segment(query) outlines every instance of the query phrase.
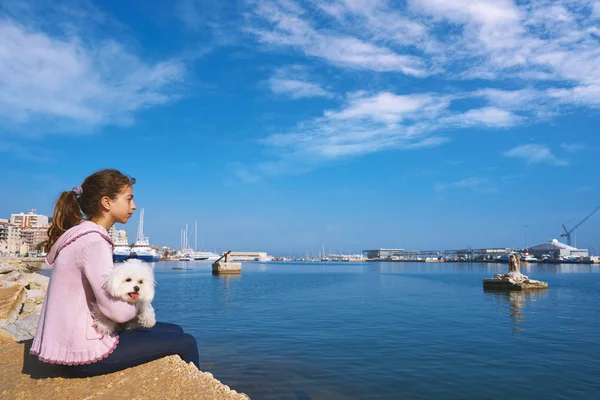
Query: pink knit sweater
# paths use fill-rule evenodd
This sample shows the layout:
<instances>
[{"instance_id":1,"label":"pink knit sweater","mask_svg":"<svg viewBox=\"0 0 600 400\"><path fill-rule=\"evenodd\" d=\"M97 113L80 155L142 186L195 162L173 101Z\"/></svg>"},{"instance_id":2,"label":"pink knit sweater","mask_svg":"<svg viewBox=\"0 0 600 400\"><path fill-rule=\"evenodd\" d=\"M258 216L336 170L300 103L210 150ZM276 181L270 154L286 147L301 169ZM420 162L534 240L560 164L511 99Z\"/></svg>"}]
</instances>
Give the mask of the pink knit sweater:
<instances>
[{"instance_id":1,"label":"pink knit sweater","mask_svg":"<svg viewBox=\"0 0 600 400\"><path fill-rule=\"evenodd\" d=\"M53 267L51 277L36 333L30 352L44 362L72 365L89 364L104 358L113 352L119 341L118 336L103 336L97 333L92 325L91 303L96 302L104 315L116 322L123 323L135 317L136 311L135 306L122 300L110 297L102 287L105 279L112 265L112 241L104 228L90 221L85 221L63 233L54 245L46 258L46 262Z\"/></svg>"}]
</instances>

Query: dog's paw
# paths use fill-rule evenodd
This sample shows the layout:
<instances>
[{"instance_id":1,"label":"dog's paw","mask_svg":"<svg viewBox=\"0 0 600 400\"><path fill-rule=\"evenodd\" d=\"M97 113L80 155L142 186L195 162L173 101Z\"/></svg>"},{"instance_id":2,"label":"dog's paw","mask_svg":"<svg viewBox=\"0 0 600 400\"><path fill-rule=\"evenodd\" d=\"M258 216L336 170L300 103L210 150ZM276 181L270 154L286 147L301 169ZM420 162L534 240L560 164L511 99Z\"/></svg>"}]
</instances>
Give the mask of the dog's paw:
<instances>
[{"instance_id":1,"label":"dog's paw","mask_svg":"<svg viewBox=\"0 0 600 400\"><path fill-rule=\"evenodd\" d=\"M143 327L149 328L153 327L156 323L155 313L153 307L148 304L140 309L140 312L137 317L139 324Z\"/></svg>"}]
</instances>

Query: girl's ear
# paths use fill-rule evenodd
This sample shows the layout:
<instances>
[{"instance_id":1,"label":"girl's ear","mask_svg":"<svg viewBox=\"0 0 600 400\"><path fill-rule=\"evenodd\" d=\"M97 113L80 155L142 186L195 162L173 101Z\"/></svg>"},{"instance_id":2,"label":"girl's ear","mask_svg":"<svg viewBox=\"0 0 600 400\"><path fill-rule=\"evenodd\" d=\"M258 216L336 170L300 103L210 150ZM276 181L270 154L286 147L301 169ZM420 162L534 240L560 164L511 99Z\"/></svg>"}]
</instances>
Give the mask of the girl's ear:
<instances>
[{"instance_id":1,"label":"girl's ear","mask_svg":"<svg viewBox=\"0 0 600 400\"><path fill-rule=\"evenodd\" d=\"M105 209L103 210L109 211L111 207L111 199L107 196L103 196L100 201L101 206Z\"/></svg>"}]
</instances>

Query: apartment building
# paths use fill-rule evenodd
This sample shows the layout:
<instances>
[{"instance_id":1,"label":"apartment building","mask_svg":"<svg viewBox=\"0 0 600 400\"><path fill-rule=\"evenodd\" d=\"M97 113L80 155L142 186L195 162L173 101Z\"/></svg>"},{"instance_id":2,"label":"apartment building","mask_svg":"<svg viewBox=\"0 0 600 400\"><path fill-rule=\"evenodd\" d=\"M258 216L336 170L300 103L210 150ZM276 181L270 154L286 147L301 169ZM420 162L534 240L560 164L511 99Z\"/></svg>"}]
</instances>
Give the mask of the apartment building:
<instances>
[{"instance_id":1,"label":"apartment building","mask_svg":"<svg viewBox=\"0 0 600 400\"><path fill-rule=\"evenodd\" d=\"M14 256L23 255L35 251L38 246L48 238L47 233L49 225L49 217L44 215L38 214L34 208L27 213L11 214L10 219L0 219L0 254L4 256Z\"/></svg>"}]
</instances>

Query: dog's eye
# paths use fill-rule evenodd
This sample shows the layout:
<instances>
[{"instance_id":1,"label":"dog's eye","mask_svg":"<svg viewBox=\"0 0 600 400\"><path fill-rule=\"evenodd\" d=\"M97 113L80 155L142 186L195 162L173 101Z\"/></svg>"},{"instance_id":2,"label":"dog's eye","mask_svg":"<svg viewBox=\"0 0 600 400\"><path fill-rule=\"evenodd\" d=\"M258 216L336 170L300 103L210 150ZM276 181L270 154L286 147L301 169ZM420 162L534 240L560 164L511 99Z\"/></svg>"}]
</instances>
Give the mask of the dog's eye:
<instances>
[{"instance_id":1,"label":"dog's eye","mask_svg":"<svg viewBox=\"0 0 600 400\"><path fill-rule=\"evenodd\" d=\"M143 280L139 280L138 282L139 284L143 284Z\"/></svg>"},{"instance_id":2,"label":"dog's eye","mask_svg":"<svg viewBox=\"0 0 600 400\"><path fill-rule=\"evenodd\" d=\"M132 280L131 278L128 278L124 281L129 282L133 281Z\"/></svg>"}]
</instances>

